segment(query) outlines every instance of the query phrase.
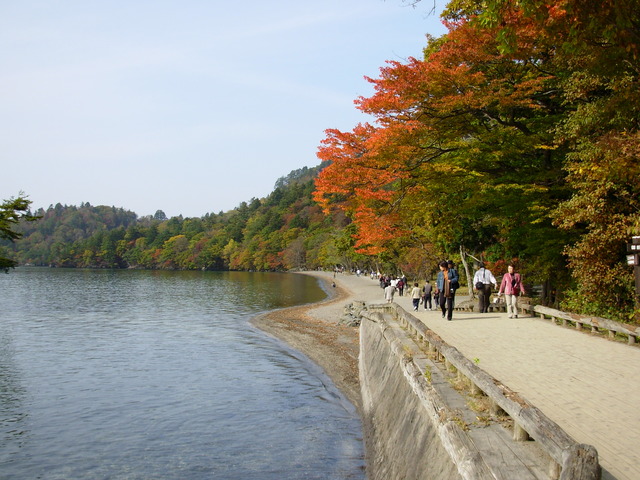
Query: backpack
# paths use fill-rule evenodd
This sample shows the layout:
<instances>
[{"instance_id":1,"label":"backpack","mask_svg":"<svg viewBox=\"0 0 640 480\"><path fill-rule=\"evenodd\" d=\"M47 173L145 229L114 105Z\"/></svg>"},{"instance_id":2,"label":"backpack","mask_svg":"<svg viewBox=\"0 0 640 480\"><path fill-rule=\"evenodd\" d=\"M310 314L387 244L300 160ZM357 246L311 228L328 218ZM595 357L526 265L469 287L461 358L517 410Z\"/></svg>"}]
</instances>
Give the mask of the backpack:
<instances>
[{"instance_id":1,"label":"backpack","mask_svg":"<svg viewBox=\"0 0 640 480\"><path fill-rule=\"evenodd\" d=\"M456 290L460 288L459 280L451 281L450 288ZM456 269L454 268L450 269L454 271L455 271L456 275L458 278L459 279L459 275Z\"/></svg>"}]
</instances>

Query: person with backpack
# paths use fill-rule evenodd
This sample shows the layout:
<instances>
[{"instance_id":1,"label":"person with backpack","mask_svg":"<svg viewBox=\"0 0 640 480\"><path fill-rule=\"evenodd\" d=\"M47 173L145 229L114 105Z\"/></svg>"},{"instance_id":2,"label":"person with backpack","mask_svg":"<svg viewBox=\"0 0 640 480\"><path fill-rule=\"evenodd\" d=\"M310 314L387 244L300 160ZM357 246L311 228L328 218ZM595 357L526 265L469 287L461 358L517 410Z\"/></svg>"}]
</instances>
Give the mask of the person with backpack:
<instances>
[{"instance_id":1,"label":"person with backpack","mask_svg":"<svg viewBox=\"0 0 640 480\"><path fill-rule=\"evenodd\" d=\"M448 260L447 262L449 271L452 271L452 273L457 279L456 281L452 283L452 287L455 291L456 290L460 287L459 282L459 274L457 270L453 261L452 260Z\"/></svg>"},{"instance_id":2,"label":"person with backpack","mask_svg":"<svg viewBox=\"0 0 640 480\"><path fill-rule=\"evenodd\" d=\"M524 288L522 282L521 275L518 273L514 273L514 265L508 265L508 272L503 276L498 295L500 297L504 291L508 317L509 318L518 318L517 300L519 295L525 294Z\"/></svg>"},{"instance_id":3,"label":"person with backpack","mask_svg":"<svg viewBox=\"0 0 640 480\"><path fill-rule=\"evenodd\" d=\"M478 291L479 301L479 313L487 313L490 302L490 298L492 291L491 285L495 288L497 287L497 282L491 271L485 268L484 263L480 263L479 267L474 276L473 282L474 288Z\"/></svg>"}]
</instances>

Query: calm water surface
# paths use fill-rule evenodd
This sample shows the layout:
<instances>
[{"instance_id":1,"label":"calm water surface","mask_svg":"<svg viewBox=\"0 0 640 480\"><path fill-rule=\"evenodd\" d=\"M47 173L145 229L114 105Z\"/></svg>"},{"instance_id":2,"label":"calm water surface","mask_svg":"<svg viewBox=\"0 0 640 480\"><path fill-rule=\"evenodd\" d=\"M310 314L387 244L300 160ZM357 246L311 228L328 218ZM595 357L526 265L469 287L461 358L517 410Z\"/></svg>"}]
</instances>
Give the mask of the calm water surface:
<instances>
[{"instance_id":1,"label":"calm water surface","mask_svg":"<svg viewBox=\"0 0 640 480\"><path fill-rule=\"evenodd\" d=\"M185 272L100 271L27 268L0 275L0 479L365 479L361 427L355 410L313 363L249 325L249 319L259 312L319 300L326 296L312 277L288 274Z\"/></svg>"}]
</instances>

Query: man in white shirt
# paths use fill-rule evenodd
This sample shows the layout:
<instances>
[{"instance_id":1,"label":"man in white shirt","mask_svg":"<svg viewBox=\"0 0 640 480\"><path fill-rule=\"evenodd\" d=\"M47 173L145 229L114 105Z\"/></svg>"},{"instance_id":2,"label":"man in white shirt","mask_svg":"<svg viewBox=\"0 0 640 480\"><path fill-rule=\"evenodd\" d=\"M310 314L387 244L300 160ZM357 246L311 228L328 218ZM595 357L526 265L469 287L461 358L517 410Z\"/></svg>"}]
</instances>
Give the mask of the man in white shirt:
<instances>
[{"instance_id":1,"label":"man in white shirt","mask_svg":"<svg viewBox=\"0 0 640 480\"><path fill-rule=\"evenodd\" d=\"M492 290L492 286L497 288L497 282L491 271L485 268L484 263L480 263L480 268L475 273L473 281L474 288L477 290L479 298L479 313L487 313L490 302L490 298Z\"/></svg>"}]
</instances>

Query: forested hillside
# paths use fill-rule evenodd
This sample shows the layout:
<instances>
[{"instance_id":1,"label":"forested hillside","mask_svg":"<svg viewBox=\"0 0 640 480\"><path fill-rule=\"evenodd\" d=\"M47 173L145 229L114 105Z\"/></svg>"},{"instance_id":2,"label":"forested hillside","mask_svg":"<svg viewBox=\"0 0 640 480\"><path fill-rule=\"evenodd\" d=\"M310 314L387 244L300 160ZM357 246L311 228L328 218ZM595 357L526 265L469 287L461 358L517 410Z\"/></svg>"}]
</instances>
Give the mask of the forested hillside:
<instances>
[{"instance_id":1,"label":"forested hillside","mask_svg":"<svg viewBox=\"0 0 640 480\"><path fill-rule=\"evenodd\" d=\"M340 252L336 247L345 233L342 228L350 222L343 215L325 216L311 198L318 169L303 167L278 180L272 193L264 199L254 199L242 203L232 211L208 214L200 218L173 217L168 220L160 210L154 216L138 217L135 213L119 208L86 204L71 206L56 205L32 213L42 218L35 222L22 222L17 230L24 235L19 242L4 245L13 250L11 256L22 264L43 265L59 267L236 270L283 270L320 267L334 264L351 265L354 256L348 252L349 238L342 242L346 247Z\"/></svg>"}]
</instances>

